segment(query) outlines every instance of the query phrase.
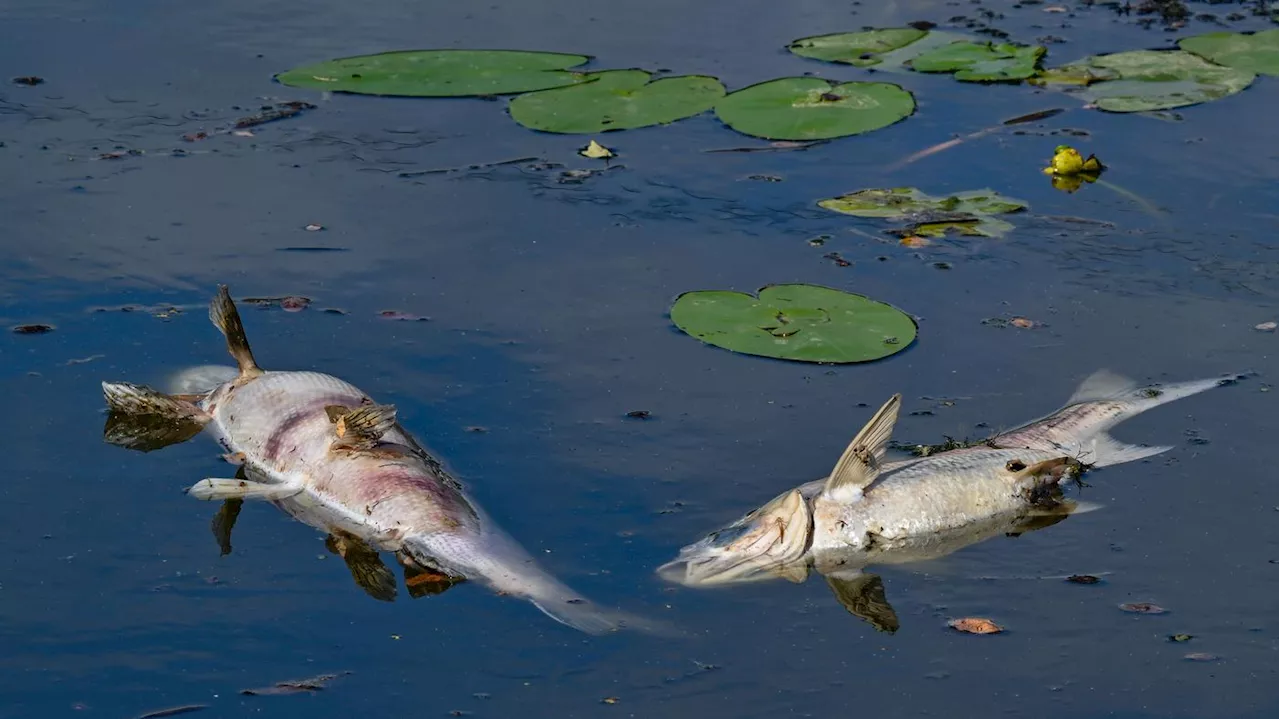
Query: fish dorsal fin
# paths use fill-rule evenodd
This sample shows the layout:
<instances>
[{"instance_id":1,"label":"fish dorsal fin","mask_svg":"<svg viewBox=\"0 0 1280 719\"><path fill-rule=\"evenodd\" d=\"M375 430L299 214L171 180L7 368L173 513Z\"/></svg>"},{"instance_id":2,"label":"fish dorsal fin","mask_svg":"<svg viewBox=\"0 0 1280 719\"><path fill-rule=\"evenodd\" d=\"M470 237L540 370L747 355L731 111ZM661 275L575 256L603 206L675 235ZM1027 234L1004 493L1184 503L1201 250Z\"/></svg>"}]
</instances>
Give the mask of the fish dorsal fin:
<instances>
[{"instance_id":1,"label":"fish dorsal fin","mask_svg":"<svg viewBox=\"0 0 1280 719\"><path fill-rule=\"evenodd\" d=\"M1137 387L1137 383L1128 378L1110 371L1102 369L1085 378L1067 402L1066 406L1087 402L1115 398L1133 391Z\"/></svg>"},{"instance_id":2,"label":"fish dorsal fin","mask_svg":"<svg viewBox=\"0 0 1280 719\"><path fill-rule=\"evenodd\" d=\"M842 455L826 481L824 492L830 492L843 489L860 491L875 480L880 471L884 454L898 417L901 401L901 394L894 394L880 409L855 437Z\"/></svg>"},{"instance_id":3,"label":"fish dorsal fin","mask_svg":"<svg viewBox=\"0 0 1280 719\"><path fill-rule=\"evenodd\" d=\"M237 361L240 377L254 377L262 374L263 370L257 365L247 340L241 319L226 285L219 285L218 294L210 305L209 317L211 321L226 338L229 353Z\"/></svg>"},{"instance_id":4,"label":"fish dorsal fin","mask_svg":"<svg viewBox=\"0 0 1280 719\"><path fill-rule=\"evenodd\" d=\"M380 405L370 404L354 409L349 409L336 405L326 407L326 413L334 424L334 430L337 438L333 446L351 448L370 447L376 444L396 423L396 408L392 405Z\"/></svg>"}]
</instances>

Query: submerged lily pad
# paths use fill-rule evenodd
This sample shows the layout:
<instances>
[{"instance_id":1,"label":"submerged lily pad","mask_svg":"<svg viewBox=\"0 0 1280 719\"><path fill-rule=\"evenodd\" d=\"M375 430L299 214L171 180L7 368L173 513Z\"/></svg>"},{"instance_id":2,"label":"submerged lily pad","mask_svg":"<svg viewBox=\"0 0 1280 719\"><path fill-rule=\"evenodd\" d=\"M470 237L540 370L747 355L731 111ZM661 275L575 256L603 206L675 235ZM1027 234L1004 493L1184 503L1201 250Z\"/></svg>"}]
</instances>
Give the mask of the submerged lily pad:
<instances>
[{"instance_id":1,"label":"submerged lily pad","mask_svg":"<svg viewBox=\"0 0 1280 719\"><path fill-rule=\"evenodd\" d=\"M914 214L930 212L955 212L977 214L1003 214L1025 209L1028 205L1023 201L1003 196L996 191L987 189L963 192L944 197L932 197L915 188L892 188L888 189L867 189L820 201L818 206L841 213L862 217L893 218L907 218Z\"/></svg>"},{"instance_id":2,"label":"submerged lily pad","mask_svg":"<svg viewBox=\"0 0 1280 719\"><path fill-rule=\"evenodd\" d=\"M696 115L712 108L725 94L724 86L715 78L703 76L684 76L664 78L652 82L650 73L639 70L614 70L587 74L584 84L521 95L510 102L511 116L520 124L533 129L556 133L583 134L664 124Z\"/></svg>"},{"instance_id":3,"label":"submerged lily pad","mask_svg":"<svg viewBox=\"0 0 1280 719\"><path fill-rule=\"evenodd\" d=\"M855 363L880 359L904 350L916 338L916 324L912 318L892 306L866 297L816 285L793 284L789 285L771 285L761 289L758 296L732 291L698 291L682 294L671 307L671 318L680 330L709 344L740 353L797 361L832 363Z\"/></svg>"},{"instance_id":4,"label":"submerged lily pad","mask_svg":"<svg viewBox=\"0 0 1280 719\"><path fill-rule=\"evenodd\" d=\"M1026 79L1036 74L1038 62L1047 50L1042 46L1028 46L1004 43L962 41L951 43L919 55L907 63L914 70L927 73L952 72L957 80L978 82L1009 81Z\"/></svg>"},{"instance_id":5,"label":"submerged lily pad","mask_svg":"<svg viewBox=\"0 0 1280 719\"><path fill-rule=\"evenodd\" d=\"M1271 29L1248 34L1227 32L1214 32L1183 39L1178 42L1179 48L1221 65L1255 73L1276 76L1280 73L1280 30Z\"/></svg>"},{"instance_id":6,"label":"submerged lily pad","mask_svg":"<svg viewBox=\"0 0 1280 719\"><path fill-rule=\"evenodd\" d=\"M585 63L591 58L582 55L544 52L501 50L413 50L342 58L296 68L275 76L280 83L293 87L385 96L452 97L512 94L567 86L584 82L584 74L567 70Z\"/></svg>"},{"instance_id":7,"label":"submerged lily pad","mask_svg":"<svg viewBox=\"0 0 1280 719\"><path fill-rule=\"evenodd\" d=\"M862 217L908 220L910 225L890 231L900 236L941 237L951 231L973 236L1001 237L1014 228L1011 224L993 216L1023 210L1028 206L1026 202L1003 196L993 190L980 190L957 193L946 197L932 197L915 188L892 188L888 189L866 189L818 202L819 206L839 213Z\"/></svg>"},{"instance_id":8,"label":"submerged lily pad","mask_svg":"<svg viewBox=\"0 0 1280 719\"><path fill-rule=\"evenodd\" d=\"M1086 68L1101 71L1104 77L1115 78L1088 84L1081 92L1101 110L1113 112L1140 112L1178 108L1218 99L1240 92L1253 82L1255 75L1248 71L1216 65L1188 52L1140 50L1091 57L1064 68Z\"/></svg>"},{"instance_id":9,"label":"submerged lily pad","mask_svg":"<svg viewBox=\"0 0 1280 719\"><path fill-rule=\"evenodd\" d=\"M887 28L859 32L839 33L797 39L788 45L789 51L802 57L863 67L878 65L883 61L882 55L913 43L925 37L929 33L913 28Z\"/></svg>"},{"instance_id":10,"label":"submerged lily pad","mask_svg":"<svg viewBox=\"0 0 1280 719\"><path fill-rule=\"evenodd\" d=\"M911 94L897 85L874 82L855 82L836 84L812 76L777 79L748 87L725 96L716 106L716 115L729 127L744 134L774 140L804 140L827 139L866 133L895 123L914 113L915 101Z\"/></svg>"}]
</instances>

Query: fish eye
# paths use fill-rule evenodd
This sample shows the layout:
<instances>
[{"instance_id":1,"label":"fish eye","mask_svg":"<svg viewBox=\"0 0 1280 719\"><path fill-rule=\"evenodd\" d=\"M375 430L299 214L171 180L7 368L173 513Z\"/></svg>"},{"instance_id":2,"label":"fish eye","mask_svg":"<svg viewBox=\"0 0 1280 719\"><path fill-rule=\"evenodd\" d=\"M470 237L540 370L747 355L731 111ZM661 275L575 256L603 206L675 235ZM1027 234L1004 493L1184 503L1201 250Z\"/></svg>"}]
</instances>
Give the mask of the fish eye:
<instances>
[{"instance_id":1,"label":"fish eye","mask_svg":"<svg viewBox=\"0 0 1280 719\"><path fill-rule=\"evenodd\" d=\"M1006 463L1006 470L1012 472L1021 472L1026 468L1026 464L1019 460L1014 459Z\"/></svg>"}]
</instances>

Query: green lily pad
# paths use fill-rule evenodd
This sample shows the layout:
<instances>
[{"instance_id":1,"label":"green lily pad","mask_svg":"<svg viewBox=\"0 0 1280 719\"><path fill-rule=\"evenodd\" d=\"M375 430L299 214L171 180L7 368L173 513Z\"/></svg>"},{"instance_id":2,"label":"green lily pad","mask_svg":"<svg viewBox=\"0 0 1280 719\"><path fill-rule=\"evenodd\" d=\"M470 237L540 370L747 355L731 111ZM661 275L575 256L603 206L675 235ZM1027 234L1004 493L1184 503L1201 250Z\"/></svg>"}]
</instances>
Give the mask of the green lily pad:
<instances>
[{"instance_id":1,"label":"green lily pad","mask_svg":"<svg viewBox=\"0 0 1280 719\"><path fill-rule=\"evenodd\" d=\"M1139 50L1091 57L1066 67L1082 66L1101 70L1116 78L1088 84L1081 93L1102 110L1113 112L1140 112L1178 108L1218 99L1240 92L1253 82L1255 75L1248 71L1216 65L1188 52Z\"/></svg>"},{"instance_id":2,"label":"green lily pad","mask_svg":"<svg viewBox=\"0 0 1280 719\"><path fill-rule=\"evenodd\" d=\"M789 51L802 57L863 67L881 64L883 54L909 45L925 37L929 33L912 28L887 28L860 32L838 33L797 39L788 45Z\"/></svg>"},{"instance_id":3,"label":"green lily pad","mask_svg":"<svg viewBox=\"0 0 1280 719\"><path fill-rule=\"evenodd\" d=\"M914 70L927 73L951 72L957 80L978 82L1011 81L1026 79L1036 74L1039 61L1047 50L1042 46L1028 46L1004 43L962 41L951 43L917 56L907 63Z\"/></svg>"},{"instance_id":4,"label":"green lily pad","mask_svg":"<svg viewBox=\"0 0 1280 719\"><path fill-rule=\"evenodd\" d=\"M792 77L773 80L748 87L729 94L716 105L716 115L729 127L744 134L772 140L810 140L835 138L866 133L895 123L914 113L915 101L911 94L897 85L874 82L855 82L836 84L814 77Z\"/></svg>"},{"instance_id":5,"label":"green lily pad","mask_svg":"<svg viewBox=\"0 0 1280 719\"><path fill-rule=\"evenodd\" d=\"M862 296L815 285L771 285L761 289L758 296L732 291L698 291L681 294L671 308L671 319L681 331L709 344L740 353L797 361L832 363L856 363L880 359L902 351L915 340L917 328L912 318L894 307Z\"/></svg>"},{"instance_id":6,"label":"green lily pad","mask_svg":"<svg viewBox=\"0 0 1280 719\"><path fill-rule=\"evenodd\" d=\"M614 70L587 74L585 84L522 95L512 100L510 107L511 116L522 125L540 131L571 134L584 134L665 124L696 115L712 108L725 94L724 86L715 78L703 76L684 76L664 78L652 82L650 73L639 70Z\"/></svg>"},{"instance_id":7,"label":"green lily pad","mask_svg":"<svg viewBox=\"0 0 1280 719\"><path fill-rule=\"evenodd\" d=\"M1217 64L1259 74L1264 74L1276 77L1280 72L1280 30L1270 29L1249 34L1226 32L1214 32L1183 39L1177 43L1181 50L1192 53Z\"/></svg>"},{"instance_id":8,"label":"green lily pad","mask_svg":"<svg viewBox=\"0 0 1280 719\"><path fill-rule=\"evenodd\" d=\"M283 84L294 87L362 94L392 96L437 97L485 96L519 93L573 85L584 82L583 74L566 70L588 62L589 56L557 53L502 50L415 50L343 58L301 67L277 75L276 79Z\"/></svg>"},{"instance_id":9,"label":"green lily pad","mask_svg":"<svg viewBox=\"0 0 1280 719\"><path fill-rule=\"evenodd\" d=\"M963 192L944 197L932 197L915 188L893 188L889 189L866 189L818 202L820 207L842 213L862 217L889 218L906 218L914 214L930 212L960 212L978 215L988 215L1010 213L1025 209L1028 205L1023 201L1003 196L996 191L987 189Z\"/></svg>"}]
</instances>

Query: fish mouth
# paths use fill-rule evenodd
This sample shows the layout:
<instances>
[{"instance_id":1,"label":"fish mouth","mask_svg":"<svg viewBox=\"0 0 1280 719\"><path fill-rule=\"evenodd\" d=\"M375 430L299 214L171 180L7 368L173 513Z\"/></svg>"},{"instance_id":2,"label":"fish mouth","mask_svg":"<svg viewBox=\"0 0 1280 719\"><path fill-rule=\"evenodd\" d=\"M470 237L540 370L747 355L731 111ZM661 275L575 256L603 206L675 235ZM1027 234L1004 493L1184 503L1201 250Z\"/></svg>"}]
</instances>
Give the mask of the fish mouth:
<instances>
[{"instance_id":1,"label":"fish mouth","mask_svg":"<svg viewBox=\"0 0 1280 719\"><path fill-rule=\"evenodd\" d=\"M709 535L701 541L684 547L677 558L658 567L656 571L664 580L690 587L704 587L756 581L780 577L802 582L808 568L796 566L807 552L811 542L813 522L811 507L798 490L791 490L734 523Z\"/></svg>"}]
</instances>

